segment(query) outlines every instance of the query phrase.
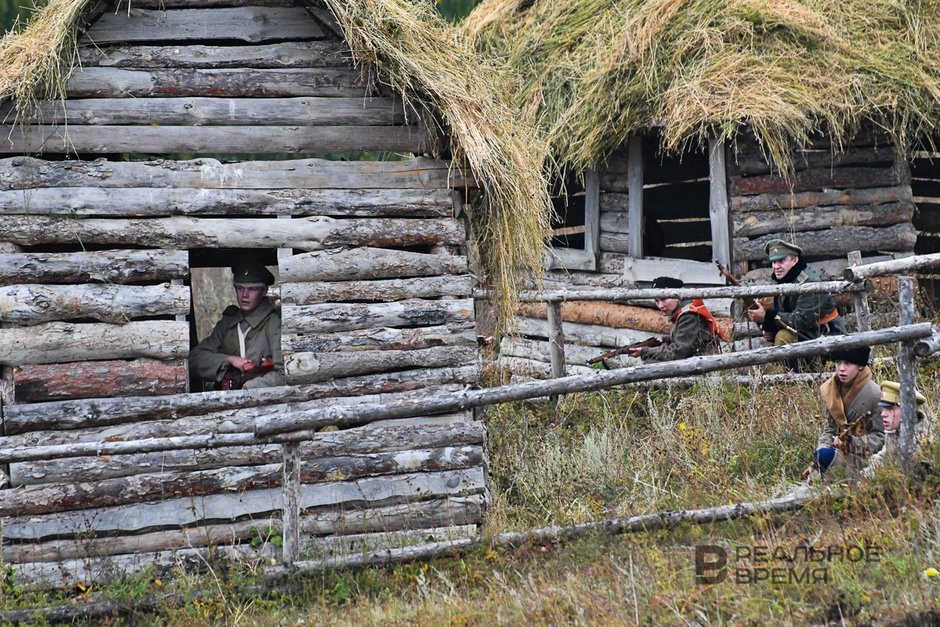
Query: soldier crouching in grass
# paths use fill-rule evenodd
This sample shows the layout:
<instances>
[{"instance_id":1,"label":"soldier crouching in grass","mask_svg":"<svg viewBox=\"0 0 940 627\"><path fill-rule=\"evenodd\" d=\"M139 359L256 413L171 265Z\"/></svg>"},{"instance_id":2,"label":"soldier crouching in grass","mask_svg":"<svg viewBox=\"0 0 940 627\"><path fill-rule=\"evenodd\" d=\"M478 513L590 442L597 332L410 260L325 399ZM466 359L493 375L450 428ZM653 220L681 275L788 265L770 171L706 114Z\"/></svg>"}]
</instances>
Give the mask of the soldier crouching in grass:
<instances>
[{"instance_id":1,"label":"soldier crouching in grass","mask_svg":"<svg viewBox=\"0 0 940 627\"><path fill-rule=\"evenodd\" d=\"M901 415L900 383L892 381L883 381L881 385L880 413L885 434L884 446L870 458L868 465L863 470L863 475L867 477L873 477L877 468L882 467L887 463L897 463L899 451L899 439ZM926 397L915 389L915 429L914 434L915 456L922 441L928 440L930 428L929 421L921 408L926 401Z\"/></svg>"},{"instance_id":2,"label":"soldier crouching in grass","mask_svg":"<svg viewBox=\"0 0 940 627\"><path fill-rule=\"evenodd\" d=\"M216 389L256 388L283 385L286 381L281 346L281 320L278 312L267 297L268 287L274 283L274 276L261 263L241 262L232 267L236 305L227 307L210 334L190 352L190 369L195 378L214 385Z\"/></svg>"},{"instance_id":3,"label":"soldier crouching in grass","mask_svg":"<svg viewBox=\"0 0 940 627\"><path fill-rule=\"evenodd\" d=\"M835 362L835 374L819 387L826 418L826 422L813 455L813 463L803 475L813 481L821 475L849 474L858 471L865 466L870 456L882 448L885 438L884 428L879 413L880 388L872 379L872 374L868 364L872 353L869 347L836 351L830 353L830 359Z\"/></svg>"},{"instance_id":4,"label":"soldier crouching in grass","mask_svg":"<svg viewBox=\"0 0 940 627\"><path fill-rule=\"evenodd\" d=\"M631 348L627 353L632 357L639 357L645 361L658 362L687 358L694 355L709 354L720 352L719 340L727 340L724 333L701 299L683 300L676 298L656 298L655 302L658 309L672 322L669 339L660 346ZM657 277L650 286L655 289L681 289L685 284L679 279L671 277Z\"/></svg>"}]
</instances>

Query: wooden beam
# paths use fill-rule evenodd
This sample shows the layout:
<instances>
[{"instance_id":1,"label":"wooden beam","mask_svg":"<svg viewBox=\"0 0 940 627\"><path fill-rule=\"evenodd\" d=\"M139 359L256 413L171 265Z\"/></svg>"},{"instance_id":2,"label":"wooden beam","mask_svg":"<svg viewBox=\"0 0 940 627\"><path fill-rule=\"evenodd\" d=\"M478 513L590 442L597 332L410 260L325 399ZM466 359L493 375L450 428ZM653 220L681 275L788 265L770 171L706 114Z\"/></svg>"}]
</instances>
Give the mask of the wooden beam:
<instances>
[{"instance_id":1,"label":"wooden beam","mask_svg":"<svg viewBox=\"0 0 940 627\"><path fill-rule=\"evenodd\" d=\"M187 252L179 250L123 250L114 250L66 253L0 253L0 285L19 283L63 283L67 284L100 282L116 284L171 280L188 277L189 267Z\"/></svg>"},{"instance_id":2,"label":"wooden beam","mask_svg":"<svg viewBox=\"0 0 940 627\"><path fill-rule=\"evenodd\" d=\"M925 255L917 255L893 260L848 267L844 271L845 280L856 281L861 281L868 278L893 274L906 271L940 266L940 253Z\"/></svg>"},{"instance_id":3,"label":"wooden beam","mask_svg":"<svg viewBox=\"0 0 940 627\"><path fill-rule=\"evenodd\" d=\"M224 46L198 44L182 46L123 45L102 47L91 45L79 45L78 50L78 60L81 67L119 67L123 68L186 67L218 68L233 67L270 68L309 67L334 67L347 68L351 65L350 51L344 42L332 40L288 41L269 44L254 45ZM256 4L258 0L245 0L246 3ZM135 6L140 7L141 0L135 0Z\"/></svg>"},{"instance_id":4,"label":"wooden beam","mask_svg":"<svg viewBox=\"0 0 940 627\"><path fill-rule=\"evenodd\" d=\"M643 164L642 139L639 135L632 135L628 141L628 210L629 216L628 220L629 246L629 256L642 259L644 251L643 247L644 227L643 179L644 173Z\"/></svg>"},{"instance_id":5,"label":"wooden beam","mask_svg":"<svg viewBox=\"0 0 940 627\"><path fill-rule=\"evenodd\" d=\"M468 274L364 281L336 281L285 283L281 285L281 303L299 305L341 301L386 302L417 298L466 297L472 295L472 277Z\"/></svg>"},{"instance_id":6,"label":"wooden beam","mask_svg":"<svg viewBox=\"0 0 940 627\"><path fill-rule=\"evenodd\" d=\"M161 361L139 359L131 360L87 361L62 364L24 364L13 369L14 392L16 403L29 403L70 399L112 397L149 396L186 393L188 386L188 373L185 360Z\"/></svg>"},{"instance_id":7,"label":"wooden beam","mask_svg":"<svg viewBox=\"0 0 940 627\"><path fill-rule=\"evenodd\" d=\"M723 141L712 138L709 142L709 179L710 183L709 204L709 210L713 259L726 267L731 267L732 260L731 245L731 226L730 222L727 183L727 174L725 160L725 146Z\"/></svg>"},{"instance_id":8,"label":"wooden beam","mask_svg":"<svg viewBox=\"0 0 940 627\"><path fill-rule=\"evenodd\" d=\"M866 205L836 205L820 207L816 206L798 208L790 210L756 211L735 214L733 221L735 237L741 237L783 232L798 232L804 230L818 230L846 226L882 226L911 222L915 211L914 203L908 201Z\"/></svg>"},{"instance_id":9,"label":"wooden beam","mask_svg":"<svg viewBox=\"0 0 940 627\"><path fill-rule=\"evenodd\" d=\"M829 255L846 256L851 250L872 251L912 251L917 238L916 230L909 222L881 228L862 226L834 227L821 231L806 231L796 234L796 242L802 247L804 255ZM794 235L790 233L773 233L753 238L734 238L734 254L736 261L747 261L767 258L763 246L772 239L784 238L789 240Z\"/></svg>"},{"instance_id":10,"label":"wooden beam","mask_svg":"<svg viewBox=\"0 0 940 627\"><path fill-rule=\"evenodd\" d=\"M190 309L190 291L188 286L164 283L157 285L83 284L61 285L26 284L0 286L0 321L12 322L22 325L32 325L59 320L90 318L114 324L121 324L135 318L187 314Z\"/></svg>"},{"instance_id":11,"label":"wooden beam","mask_svg":"<svg viewBox=\"0 0 940 627\"><path fill-rule=\"evenodd\" d=\"M474 317L473 300L468 298L433 300L412 299L386 303L325 303L309 305L284 305L282 309L282 331L288 333L313 333L336 332L383 327L409 327L434 326L455 322L471 321Z\"/></svg>"},{"instance_id":12,"label":"wooden beam","mask_svg":"<svg viewBox=\"0 0 940 627\"><path fill-rule=\"evenodd\" d=\"M441 346L408 350L364 350L349 352L297 352L285 356L285 368L288 382L292 384L310 383L331 380L338 377L359 376L372 373L420 367L457 367L478 363L478 350L475 346Z\"/></svg>"}]
</instances>

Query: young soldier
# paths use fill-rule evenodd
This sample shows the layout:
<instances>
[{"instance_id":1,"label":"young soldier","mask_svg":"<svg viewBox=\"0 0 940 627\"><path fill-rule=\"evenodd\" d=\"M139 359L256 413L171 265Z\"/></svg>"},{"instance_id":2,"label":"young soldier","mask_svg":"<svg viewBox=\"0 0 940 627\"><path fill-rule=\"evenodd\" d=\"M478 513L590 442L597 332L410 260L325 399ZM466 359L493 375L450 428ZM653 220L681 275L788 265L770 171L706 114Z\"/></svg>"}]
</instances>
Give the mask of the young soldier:
<instances>
[{"instance_id":1,"label":"young soldier","mask_svg":"<svg viewBox=\"0 0 940 627\"><path fill-rule=\"evenodd\" d=\"M749 319L761 325L767 337L776 345L811 339L824 335L845 333L844 321L839 314L834 298L829 294L775 296L773 309L764 309L759 303L746 311ZM819 276L800 259L802 248L779 239L774 239L767 243L765 250L773 267L772 279L779 284L799 284L819 280Z\"/></svg>"},{"instance_id":2,"label":"young soldier","mask_svg":"<svg viewBox=\"0 0 940 627\"><path fill-rule=\"evenodd\" d=\"M884 381L881 385L881 399L879 403L881 410L881 417L885 433L885 442L883 448L872 456L862 473L867 477L874 476L875 470L889 460L897 461L900 422L901 420L900 391L899 383L892 381ZM927 418L920 408L926 401L926 396L915 390L916 419L914 439L915 451L925 437L928 425Z\"/></svg>"},{"instance_id":3,"label":"young soldier","mask_svg":"<svg viewBox=\"0 0 940 627\"><path fill-rule=\"evenodd\" d=\"M632 348L627 353L633 357L639 357L645 361L658 362L687 358L696 355L720 352L719 339L727 341L727 338L701 299L681 300L674 298L657 298L655 302L657 307L672 323L668 341L657 347ZM683 281L672 277L657 277L650 286L655 289L681 289L684 285Z\"/></svg>"},{"instance_id":4,"label":"young soldier","mask_svg":"<svg viewBox=\"0 0 940 627\"><path fill-rule=\"evenodd\" d=\"M274 276L260 263L243 262L232 266L234 288L237 305L227 307L212 332L189 353L190 369L195 378L218 385L231 369L244 373L256 370L262 357L272 357L272 370L244 382L243 388L255 388L282 385L286 383L281 346L281 322L279 313L267 298L268 287L274 283Z\"/></svg>"},{"instance_id":5,"label":"young soldier","mask_svg":"<svg viewBox=\"0 0 940 627\"><path fill-rule=\"evenodd\" d=\"M872 379L872 374L868 364L871 352L868 347L831 352L830 358L835 362L835 375L820 386L820 394L826 417L826 423L818 440L812 468L822 474L835 469L857 471L863 467L871 455L881 449L885 438L883 425L878 413L878 404L880 397L880 388Z\"/></svg>"}]
</instances>

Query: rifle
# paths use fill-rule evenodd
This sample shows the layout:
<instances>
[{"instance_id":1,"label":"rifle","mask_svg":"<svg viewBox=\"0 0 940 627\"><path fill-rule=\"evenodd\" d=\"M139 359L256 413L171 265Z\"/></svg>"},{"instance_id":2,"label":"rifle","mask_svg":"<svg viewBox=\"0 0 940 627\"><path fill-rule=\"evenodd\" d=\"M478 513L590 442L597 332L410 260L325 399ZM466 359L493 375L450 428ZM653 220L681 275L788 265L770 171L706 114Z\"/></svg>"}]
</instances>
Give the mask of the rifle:
<instances>
[{"instance_id":1,"label":"rifle","mask_svg":"<svg viewBox=\"0 0 940 627\"><path fill-rule=\"evenodd\" d=\"M719 271L732 286L740 286L741 284L739 280L723 265L717 260L714 261ZM743 297L741 300L745 311L761 306L753 297ZM747 323L748 329L748 349L752 349L752 342L750 334L750 320L745 314L744 318Z\"/></svg>"},{"instance_id":2,"label":"rifle","mask_svg":"<svg viewBox=\"0 0 940 627\"><path fill-rule=\"evenodd\" d=\"M604 369L609 369L607 362L611 358L628 353L631 349L647 347L657 347L669 342L669 338L662 338L653 337L633 343L626 346L620 347L588 361L586 365L591 366L599 362L603 365Z\"/></svg>"},{"instance_id":3,"label":"rifle","mask_svg":"<svg viewBox=\"0 0 940 627\"><path fill-rule=\"evenodd\" d=\"M851 422L846 424L845 428L841 432L835 439L840 440L841 444L835 447L845 455L848 455L849 451L850 439L855 428L860 424L861 420L868 415L864 414ZM801 478L804 480L808 479L810 475L815 468L815 460L802 473Z\"/></svg>"},{"instance_id":4,"label":"rifle","mask_svg":"<svg viewBox=\"0 0 940 627\"><path fill-rule=\"evenodd\" d=\"M214 385L216 390L233 390L242 389L246 382L263 375L273 370L274 366L273 358L269 356L264 356L253 366L247 370L243 371L230 366L224 373L222 379Z\"/></svg>"}]
</instances>

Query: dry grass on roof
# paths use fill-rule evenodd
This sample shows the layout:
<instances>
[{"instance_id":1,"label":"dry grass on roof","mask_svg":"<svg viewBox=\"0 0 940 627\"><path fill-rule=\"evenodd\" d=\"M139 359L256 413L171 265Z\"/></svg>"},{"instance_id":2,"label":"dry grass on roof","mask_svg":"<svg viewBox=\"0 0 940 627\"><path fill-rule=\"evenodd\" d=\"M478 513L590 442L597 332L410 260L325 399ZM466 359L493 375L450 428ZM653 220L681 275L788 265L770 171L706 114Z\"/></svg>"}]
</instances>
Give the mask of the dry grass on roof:
<instances>
[{"instance_id":1,"label":"dry grass on roof","mask_svg":"<svg viewBox=\"0 0 940 627\"><path fill-rule=\"evenodd\" d=\"M660 125L667 151L704 146L711 137L734 140L744 122L749 123L767 155L785 169L791 147L804 145L815 131L830 133L838 146L865 124L883 127L901 147L940 120L940 0L819 0L815 1L711 0L484 0L462 25L479 50L511 67L516 79L516 106L546 134L559 161L580 170L607 155L633 132Z\"/></svg>"},{"instance_id":2,"label":"dry grass on roof","mask_svg":"<svg viewBox=\"0 0 940 627\"><path fill-rule=\"evenodd\" d=\"M496 69L485 64L456 29L443 20L430 2L422 0L325 0L341 25L355 57L376 64L392 87L419 102L429 102L439 110L453 139L453 150L456 160L465 160L488 195L488 205L478 211L473 220L486 282L499 296L500 321L511 321L521 281L538 273L544 259L544 233L548 230L551 207L543 172L548 146L539 140L533 129L518 123Z\"/></svg>"}]
</instances>

